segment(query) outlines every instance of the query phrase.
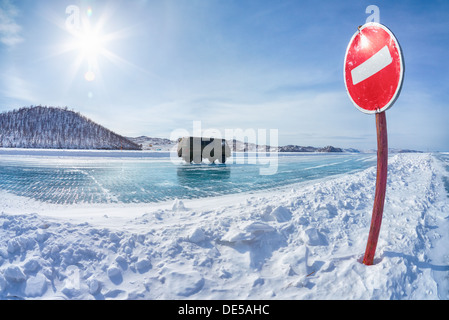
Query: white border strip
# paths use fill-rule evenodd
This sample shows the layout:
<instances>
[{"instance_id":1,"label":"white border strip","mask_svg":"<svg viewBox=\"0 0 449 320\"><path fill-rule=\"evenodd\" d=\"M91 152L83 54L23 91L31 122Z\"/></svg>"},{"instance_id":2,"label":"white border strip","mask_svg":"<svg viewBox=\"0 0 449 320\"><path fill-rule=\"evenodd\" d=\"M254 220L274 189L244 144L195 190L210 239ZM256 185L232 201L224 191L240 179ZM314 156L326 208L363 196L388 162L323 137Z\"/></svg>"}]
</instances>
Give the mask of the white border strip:
<instances>
[{"instance_id":1,"label":"white border strip","mask_svg":"<svg viewBox=\"0 0 449 320\"><path fill-rule=\"evenodd\" d=\"M352 70L351 71L352 78L353 82L353 86L369 78L377 73L382 70L393 62L391 54L387 45L367 60Z\"/></svg>"}]
</instances>

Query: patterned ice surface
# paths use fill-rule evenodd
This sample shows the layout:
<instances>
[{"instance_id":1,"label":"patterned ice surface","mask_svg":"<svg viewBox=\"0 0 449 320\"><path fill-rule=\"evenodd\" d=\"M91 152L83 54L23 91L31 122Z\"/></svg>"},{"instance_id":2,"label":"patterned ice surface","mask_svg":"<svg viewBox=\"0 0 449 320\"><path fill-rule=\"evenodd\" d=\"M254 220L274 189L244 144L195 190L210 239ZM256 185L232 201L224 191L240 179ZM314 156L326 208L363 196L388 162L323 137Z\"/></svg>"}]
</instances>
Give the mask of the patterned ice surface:
<instances>
[{"instance_id":1,"label":"patterned ice surface","mask_svg":"<svg viewBox=\"0 0 449 320\"><path fill-rule=\"evenodd\" d=\"M376 156L372 154L297 154L295 155L279 155L276 175L261 175L261 168L266 168L270 165L259 161L235 160L225 165L204 164L196 165L189 165L181 163L174 163L168 158L150 158L144 159L122 158L92 158L43 156L14 157L0 156L0 189L18 195L49 203L62 204L89 203L145 203L165 201L173 199L189 199L262 190L284 186L295 183L323 178L362 169L375 165Z\"/></svg>"}]
</instances>

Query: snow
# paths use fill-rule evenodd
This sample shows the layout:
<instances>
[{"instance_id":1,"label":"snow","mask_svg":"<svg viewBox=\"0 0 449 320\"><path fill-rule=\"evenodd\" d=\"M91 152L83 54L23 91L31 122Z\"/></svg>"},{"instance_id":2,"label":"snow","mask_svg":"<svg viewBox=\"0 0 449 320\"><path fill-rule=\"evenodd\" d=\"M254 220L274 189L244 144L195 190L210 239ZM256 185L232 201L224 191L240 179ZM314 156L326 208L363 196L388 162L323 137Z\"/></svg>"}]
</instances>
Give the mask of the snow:
<instances>
[{"instance_id":1,"label":"snow","mask_svg":"<svg viewBox=\"0 0 449 320\"><path fill-rule=\"evenodd\" d=\"M376 167L354 173L257 193L224 196L199 200L177 200L158 204L60 205L43 203L0 191L0 299L53 299L243 299L399 299L449 299L449 219L449 204L442 177L447 174L442 164L431 154L399 154L389 158L389 174L383 222L374 266L366 266L361 263L369 230L376 177Z\"/></svg>"}]
</instances>

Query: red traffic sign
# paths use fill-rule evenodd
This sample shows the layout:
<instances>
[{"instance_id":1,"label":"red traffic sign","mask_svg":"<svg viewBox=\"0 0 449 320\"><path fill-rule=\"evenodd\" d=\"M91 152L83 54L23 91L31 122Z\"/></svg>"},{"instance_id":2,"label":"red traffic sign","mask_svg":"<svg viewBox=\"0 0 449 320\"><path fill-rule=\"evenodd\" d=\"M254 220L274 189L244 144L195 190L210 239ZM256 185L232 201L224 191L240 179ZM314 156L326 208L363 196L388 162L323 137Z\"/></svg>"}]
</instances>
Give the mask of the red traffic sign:
<instances>
[{"instance_id":1,"label":"red traffic sign","mask_svg":"<svg viewBox=\"0 0 449 320\"><path fill-rule=\"evenodd\" d=\"M401 49L397 40L391 31L386 27L378 23L371 22L364 25L354 34L348 46L345 57L344 70L344 78L347 92L354 105L361 111L368 114L380 113L391 107L399 96L402 86L404 71L404 64Z\"/></svg>"}]
</instances>

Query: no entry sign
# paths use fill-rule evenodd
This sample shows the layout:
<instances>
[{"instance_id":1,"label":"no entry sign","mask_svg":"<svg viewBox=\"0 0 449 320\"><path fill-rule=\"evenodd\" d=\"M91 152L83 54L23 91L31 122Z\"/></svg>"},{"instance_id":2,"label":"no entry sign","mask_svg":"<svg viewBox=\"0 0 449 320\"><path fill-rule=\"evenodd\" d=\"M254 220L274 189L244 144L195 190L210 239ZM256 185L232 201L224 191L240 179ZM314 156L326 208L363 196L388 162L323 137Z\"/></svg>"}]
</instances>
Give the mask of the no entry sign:
<instances>
[{"instance_id":1,"label":"no entry sign","mask_svg":"<svg viewBox=\"0 0 449 320\"><path fill-rule=\"evenodd\" d=\"M404 67L401 49L397 40L391 31L384 26L378 23L368 23L359 28L352 38L348 46L345 57L344 70L344 78L347 91L350 98L356 107L361 111L369 114L380 113L391 107L399 95L403 81Z\"/></svg>"},{"instance_id":2,"label":"no entry sign","mask_svg":"<svg viewBox=\"0 0 449 320\"><path fill-rule=\"evenodd\" d=\"M385 111L393 105L400 93L402 85L404 72L404 66L402 54L398 41L389 29L378 23L368 23L357 29L349 44L346 52L344 66L344 80L349 97L356 107L364 113L375 114L378 146L377 161L377 171L376 186L371 224L363 262L366 265L373 265L381 225L386 192L388 159L388 147L387 128Z\"/></svg>"}]
</instances>

